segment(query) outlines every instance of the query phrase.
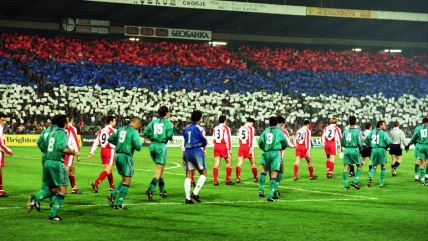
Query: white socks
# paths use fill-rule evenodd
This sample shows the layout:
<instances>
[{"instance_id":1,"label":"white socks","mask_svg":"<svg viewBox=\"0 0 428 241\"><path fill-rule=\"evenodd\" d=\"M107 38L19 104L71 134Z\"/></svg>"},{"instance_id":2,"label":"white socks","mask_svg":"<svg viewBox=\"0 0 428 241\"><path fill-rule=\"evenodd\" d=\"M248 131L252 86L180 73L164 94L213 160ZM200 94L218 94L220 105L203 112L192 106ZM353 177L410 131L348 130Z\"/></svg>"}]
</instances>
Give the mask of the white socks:
<instances>
[{"instance_id":1,"label":"white socks","mask_svg":"<svg viewBox=\"0 0 428 241\"><path fill-rule=\"evenodd\" d=\"M193 193L196 195L198 195L199 192L204 184L206 180L206 176L204 175L200 175L200 177L199 177L195 188L194 189Z\"/></svg>"},{"instance_id":2,"label":"white socks","mask_svg":"<svg viewBox=\"0 0 428 241\"><path fill-rule=\"evenodd\" d=\"M190 197L191 193L190 195L191 189L191 180L190 178L186 178L184 182L184 187L186 199L188 200L192 199ZM198 182L199 184L199 179Z\"/></svg>"}]
</instances>

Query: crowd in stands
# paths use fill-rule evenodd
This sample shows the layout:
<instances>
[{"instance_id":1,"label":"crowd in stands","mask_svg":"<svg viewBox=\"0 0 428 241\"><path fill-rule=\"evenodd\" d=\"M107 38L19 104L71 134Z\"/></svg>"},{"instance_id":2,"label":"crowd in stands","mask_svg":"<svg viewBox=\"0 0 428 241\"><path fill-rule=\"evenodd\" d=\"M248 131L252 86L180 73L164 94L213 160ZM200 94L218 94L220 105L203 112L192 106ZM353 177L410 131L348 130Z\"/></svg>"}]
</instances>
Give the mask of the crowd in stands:
<instances>
[{"instance_id":1,"label":"crowd in stands","mask_svg":"<svg viewBox=\"0 0 428 241\"><path fill-rule=\"evenodd\" d=\"M97 131L104 115L112 113L125 118L135 115L151 118L160 104L171 106L177 134L183 128L193 107L203 109L207 115L205 122L209 130L214 125L219 114L228 113L233 128L239 128L246 116L255 116L260 128L264 128L266 118L273 113L286 115L291 129L297 129L304 118L312 119L315 134L319 134L329 116L333 114L344 120L349 113L356 113L362 122L373 122L381 118L392 120L398 117L404 119L405 128L413 128L422 114L427 116L428 54L399 54L343 51L240 46L236 48L224 46L211 46L206 43L172 42L136 42L121 40L75 38L71 37L45 37L12 33L1 33L0 39L0 94L2 107L13 119L9 132L20 133L37 133L46 126L49 117L58 112L74 112L81 132L90 134Z\"/></svg>"}]
</instances>

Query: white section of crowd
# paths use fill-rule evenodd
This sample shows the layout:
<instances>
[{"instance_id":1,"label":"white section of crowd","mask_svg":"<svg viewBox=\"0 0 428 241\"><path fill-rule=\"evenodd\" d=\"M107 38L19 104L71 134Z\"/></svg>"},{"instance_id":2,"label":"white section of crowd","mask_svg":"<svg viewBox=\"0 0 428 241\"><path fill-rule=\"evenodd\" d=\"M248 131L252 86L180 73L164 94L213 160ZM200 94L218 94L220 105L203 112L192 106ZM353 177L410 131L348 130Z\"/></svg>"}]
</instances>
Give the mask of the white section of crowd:
<instances>
[{"instance_id":1,"label":"white section of crowd","mask_svg":"<svg viewBox=\"0 0 428 241\"><path fill-rule=\"evenodd\" d=\"M51 116L65 113L66 107L78 109L81 113L105 115L110 112L122 116L153 116L159 106L165 105L171 108L171 121L187 121L192 111L198 109L204 112L204 121L210 121L215 122L220 114L228 115L230 121L245 121L246 117L252 117L258 122L266 122L270 116L280 114L286 116L287 123L299 123L304 119L309 119L314 122L320 119L327 119L332 116L336 116L340 120L338 124L346 125L345 121L351 115L357 116L359 123L374 122L382 119L388 122L399 120L402 127L413 127L420 123L422 117L428 116L428 95L424 98L417 98L411 95L404 95L398 99L392 98L386 98L380 94L372 96L352 97L332 95L308 96L302 95L301 99L278 93L271 94L264 92L258 92L242 94L234 94L227 92L221 93L205 91L188 91L184 90L174 91L165 90L154 92L147 89L137 88L127 89L123 88L111 89L102 89L98 87L85 87L65 86L55 87L48 93L44 93L42 97L38 96L34 88L17 85L0 85L0 101L1 111L9 115L21 116L32 115L42 115Z\"/></svg>"}]
</instances>

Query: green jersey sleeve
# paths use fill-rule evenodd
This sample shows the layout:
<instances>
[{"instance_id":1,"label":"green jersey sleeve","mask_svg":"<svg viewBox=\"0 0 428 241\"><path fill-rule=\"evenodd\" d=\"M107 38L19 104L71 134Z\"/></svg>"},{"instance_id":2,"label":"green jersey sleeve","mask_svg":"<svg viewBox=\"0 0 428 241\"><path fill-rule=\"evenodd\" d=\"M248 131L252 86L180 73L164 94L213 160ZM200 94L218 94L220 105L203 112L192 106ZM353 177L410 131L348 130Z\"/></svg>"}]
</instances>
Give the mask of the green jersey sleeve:
<instances>
[{"instance_id":1,"label":"green jersey sleeve","mask_svg":"<svg viewBox=\"0 0 428 241\"><path fill-rule=\"evenodd\" d=\"M138 133L135 129L132 135L132 149L139 151L141 150L142 146L142 145L139 134Z\"/></svg>"},{"instance_id":2,"label":"green jersey sleeve","mask_svg":"<svg viewBox=\"0 0 428 241\"><path fill-rule=\"evenodd\" d=\"M152 120L146 128L143 133L144 136L150 139L152 138L153 134L153 129L154 121L157 120L157 119L153 120Z\"/></svg>"}]
</instances>

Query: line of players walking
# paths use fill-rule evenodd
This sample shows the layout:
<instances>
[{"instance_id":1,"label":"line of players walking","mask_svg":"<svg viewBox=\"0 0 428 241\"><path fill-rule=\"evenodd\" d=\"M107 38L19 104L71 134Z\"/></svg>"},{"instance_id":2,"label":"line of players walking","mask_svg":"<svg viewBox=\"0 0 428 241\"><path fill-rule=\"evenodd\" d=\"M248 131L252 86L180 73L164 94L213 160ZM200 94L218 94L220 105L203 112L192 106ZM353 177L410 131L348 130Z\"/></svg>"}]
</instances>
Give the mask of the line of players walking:
<instances>
[{"instance_id":1,"label":"line of players walking","mask_svg":"<svg viewBox=\"0 0 428 241\"><path fill-rule=\"evenodd\" d=\"M350 116L343 135L337 125L337 119L332 118L329 125L323 130L322 140L327 157L326 164L327 178L332 178L338 142L342 145L344 164L343 181L346 191L351 187L360 189L359 180L365 159L370 156L368 184L369 188L379 164L381 169L380 180L380 187L384 187L386 158L386 151L389 147L393 160L391 165L392 175L396 176L396 170L400 164L403 144L408 151L409 145L416 144L415 156L417 157L415 172L417 167L419 172L415 179L426 185L425 171L428 148L428 118L423 118L423 124L417 127L413 136L409 143L405 144L404 134L397 123L390 133L392 138L386 133L386 121L379 121L373 131L369 124L363 133L356 124L356 117ZM269 126L260 136L258 145L263 152L260 162L262 166L259 178L254 154L255 142L254 119L248 118L247 123L238 130L239 141L238 162L236 168L236 182L241 183L241 169L244 159L249 159L254 182L259 182L259 197L266 197L271 203L280 197L278 186L281 182L284 170L284 150L287 146L295 147L294 180L298 181L299 162L302 158L306 159L311 181L317 179L311 160L311 139L310 122L305 120L302 128L297 131L292 143L286 129L284 117L278 116L269 118ZM52 118L52 125L43 131L37 142L42 153L43 177L41 190L35 195L29 197L28 210L36 209L40 212L40 201L50 197L51 208L49 219L55 221L62 220L57 214L67 193L68 180L70 180L73 195L82 193L76 188L74 173L74 159L80 160L79 146L72 116L59 115ZM107 198L110 206L116 209L125 209L124 202L129 189L134 171L133 157L134 151L141 151L142 142L138 131L141 127L141 119L132 117L129 125L115 130L116 120L114 116L107 116L105 127L97 132L97 136L88 156L91 160L96 150L97 146L101 146L101 159L105 168L91 185L94 192L98 192L98 185L108 177L111 192ZM207 173L205 159L205 149L207 142L204 128L199 125L203 114L199 111L194 111L191 116L191 123L183 130L183 157L186 174L184 185L186 205L201 201L199 193L206 180ZM156 171L146 190L146 194L149 200L153 200L154 189L159 186L160 196L166 199L165 181L163 175L164 167L167 161L167 142L173 138L173 124L168 120L169 110L163 105L158 111L159 117L152 120L142 134L151 141L149 148L150 154L156 165ZM219 116L219 125L214 128L213 140L214 146L214 166L213 171L214 185L219 186L219 166L222 158L226 161L226 185L235 185L231 178L232 171L231 146L231 133L226 116ZM122 178L116 186L113 182L112 167L114 163ZM264 188L268 172L270 177L269 192L265 195ZM0 147L9 154L14 154L1 142ZM193 181L196 170L200 173L198 180ZM349 184L348 176L353 174L353 181ZM0 126L5 122L2 114ZM0 195L8 195L1 190ZM354 173L352 169L355 165L356 169Z\"/></svg>"}]
</instances>

